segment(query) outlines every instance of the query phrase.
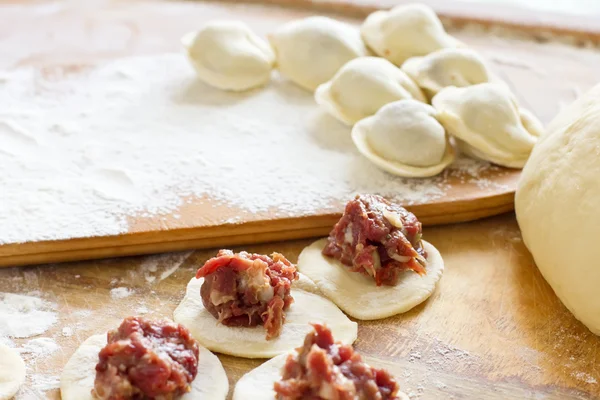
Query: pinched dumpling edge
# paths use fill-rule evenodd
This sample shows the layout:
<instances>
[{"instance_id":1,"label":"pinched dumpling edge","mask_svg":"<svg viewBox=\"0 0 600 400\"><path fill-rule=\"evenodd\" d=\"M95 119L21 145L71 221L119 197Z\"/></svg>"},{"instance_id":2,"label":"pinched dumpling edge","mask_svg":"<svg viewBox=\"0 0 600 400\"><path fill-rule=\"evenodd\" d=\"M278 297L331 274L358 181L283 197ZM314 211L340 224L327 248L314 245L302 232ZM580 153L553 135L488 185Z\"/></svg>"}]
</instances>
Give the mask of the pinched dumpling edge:
<instances>
[{"instance_id":1,"label":"pinched dumpling edge","mask_svg":"<svg viewBox=\"0 0 600 400\"><path fill-rule=\"evenodd\" d=\"M252 39L260 41L255 43L265 55L265 65L269 67L264 71L264 75L257 75L250 79L246 76L245 78L223 75L207 68L192 56L191 49L200 30L189 32L183 35L180 40L188 59L194 68L200 80L208 85L222 90L240 92L250 90L264 86L270 82L272 74L276 61L274 52L269 42L252 32L249 27L242 23L252 36ZM225 21L213 21L213 23L222 22L239 22L237 21Z\"/></svg>"}]
</instances>

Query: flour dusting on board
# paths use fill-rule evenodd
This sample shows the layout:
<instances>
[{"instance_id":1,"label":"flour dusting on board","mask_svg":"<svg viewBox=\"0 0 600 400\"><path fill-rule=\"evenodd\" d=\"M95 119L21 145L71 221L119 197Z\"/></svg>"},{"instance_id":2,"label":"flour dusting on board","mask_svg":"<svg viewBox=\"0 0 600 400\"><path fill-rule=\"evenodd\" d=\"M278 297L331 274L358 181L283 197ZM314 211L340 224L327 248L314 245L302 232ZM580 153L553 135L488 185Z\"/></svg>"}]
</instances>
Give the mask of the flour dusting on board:
<instances>
[{"instance_id":1,"label":"flour dusting on board","mask_svg":"<svg viewBox=\"0 0 600 400\"><path fill-rule=\"evenodd\" d=\"M128 230L127 216L164 215L175 211L187 196L210 197L211 201L236 206L249 213L270 211L273 215L308 215L331 207L335 201L344 201L358 192L378 193L401 201L405 204L418 203L442 197L446 189L444 176L430 179L400 179L386 174L359 155L350 140L350 130L319 110L311 94L277 78L265 89L244 93L232 93L210 88L199 82L182 54L167 54L123 59L97 68L81 69L77 72L45 71L24 68L6 73L0 97L0 188L0 244L119 234ZM469 171L479 172L473 165L486 169L488 164L470 161ZM462 170L465 165L460 163L454 168Z\"/></svg>"},{"instance_id":2,"label":"flour dusting on board","mask_svg":"<svg viewBox=\"0 0 600 400\"><path fill-rule=\"evenodd\" d=\"M42 334L57 322L57 314L54 305L37 297L8 293L0 293L0 337L21 338L26 338Z\"/></svg>"}]
</instances>

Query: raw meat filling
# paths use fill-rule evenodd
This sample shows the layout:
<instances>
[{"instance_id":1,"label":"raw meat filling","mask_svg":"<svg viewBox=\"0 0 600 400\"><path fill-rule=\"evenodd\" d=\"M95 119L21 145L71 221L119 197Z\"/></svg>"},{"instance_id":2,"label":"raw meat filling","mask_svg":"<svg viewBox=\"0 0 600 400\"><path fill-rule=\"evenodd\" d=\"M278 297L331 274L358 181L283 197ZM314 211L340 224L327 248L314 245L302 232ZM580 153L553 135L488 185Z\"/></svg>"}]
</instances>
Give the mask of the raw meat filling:
<instances>
[{"instance_id":1,"label":"raw meat filling","mask_svg":"<svg viewBox=\"0 0 600 400\"><path fill-rule=\"evenodd\" d=\"M229 250L220 250L216 257L209 260L198 270L196 278L206 278L201 288L201 298L206 309L220 322L229 326L255 326L262 324L266 331L267 340L280 336L285 317L285 312L293 302L293 298L290 292L292 283L298 276L295 266L279 253L273 253L272 258L268 256L243 252L236 254Z\"/></svg>"},{"instance_id":2,"label":"raw meat filling","mask_svg":"<svg viewBox=\"0 0 600 400\"><path fill-rule=\"evenodd\" d=\"M355 352L352 346L335 343L331 331L323 325L314 324L314 331L306 336L304 344L296 353L289 356L282 370L282 379L274 384L274 388L278 400L379 400L399 400L399 386L395 379L385 370L372 368L362 360L361 356Z\"/></svg>"},{"instance_id":3,"label":"raw meat filling","mask_svg":"<svg viewBox=\"0 0 600 400\"><path fill-rule=\"evenodd\" d=\"M109 332L107 337L108 343L99 353L99 361L96 367L96 375L93 393L95 398L105 400L124 400L128 399L143 400L169 400L176 399L191 390L191 383L197 375L199 347L186 328L169 321L152 321L137 317L127 317L118 329Z\"/></svg>"},{"instance_id":4,"label":"raw meat filling","mask_svg":"<svg viewBox=\"0 0 600 400\"><path fill-rule=\"evenodd\" d=\"M402 207L392 203L377 195L359 195L347 204L343 215L334 227L329 236L327 245L323 250L323 254L336 259L356 272L362 273L373 277L377 286L386 285L392 286L397 284L402 271L411 270L419 274L425 274L426 260L427 255L422 245L422 226L415 216Z\"/></svg>"}]
</instances>

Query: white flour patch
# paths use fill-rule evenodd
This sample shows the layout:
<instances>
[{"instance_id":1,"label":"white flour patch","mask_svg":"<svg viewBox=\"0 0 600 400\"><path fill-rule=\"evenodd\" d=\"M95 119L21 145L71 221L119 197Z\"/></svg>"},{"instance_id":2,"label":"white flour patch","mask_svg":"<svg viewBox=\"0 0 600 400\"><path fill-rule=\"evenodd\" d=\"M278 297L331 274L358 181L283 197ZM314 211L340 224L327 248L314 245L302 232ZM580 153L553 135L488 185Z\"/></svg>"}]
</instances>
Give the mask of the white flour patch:
<instances>
[{"instance_id":1,"label":"white flour patch","mask_svg":"<svg viewBox=\"0 0 600 400\"><path fill-rule=\"evenodd\" d=\"M148 313L151 311L145 306L141 306L136 309L136 314L139 315L143 315Z\"/></svg>"},{"instance_id":2,"label":"white flour patch","mask_svg":"<svg viewBox=\"0 0 600 400\"><path fill-rule=\"evenodd\" d=\"M62 336L66 337L70 337L72 336L74 332L72 327L64 327L62 330Z\"/></svg>"},{"instance_id":3,"label":"white flour patch","mask_svg":"<svg viewBox=\"0 0 600 400\"><path fill-rule=\"evenodd\" d=\"M44 337L36 338L31 340L26 343L19 349L20 353L26 356L26 358L32 358L36 359L42 357L46 357L52 354L57 351L60 347L52 338Z\"/></svg>"},{"instance_id":4,"label":"white flour patch","mask_svg":"<svg viewBox=\"0 0 600 400\"><path fill-rule=\"evenodd\" d=\"M113 299L121 299L126 298L130 296L135 293L133 290L125 287L117 287L119 288L114 288L110 290L110 294Z\"/></svg>"},{"instance_id":5,"label":"white flour patch","mask_svg":"<svg viewBox=\"0 0 600 400\"><path fill-rule=\"evenodd\" d=\"M0 244L119 234L128 230L127 217L133 215L152 216L172 214L186 199L211 197L213 203L236 206L246 213L269 212L272 216L305 215L319 211L334 212L336 203L346 201L357 193L378 193L406 204L420 203L442 197L446 188L444 177L411 180L393 177L375 167L356 151L350 139L350 130L319 110L311 94L276 78L267 88L244 93L232 93L213 89L199 82L184 56L179 53L122 59L93 69L67 73L56 70L49 74L26 68L7 72L0 96L0 171L0 227ZM163 271L158 275L148 275L148 281L166 278L170 272Z\"/></svg>"},{"instance_id":6,"label":"white flour patch","mask_svg":"<svg viewBox=\"0 0 600 400\"><path fill-rule=\"evenodd\" d=\"M52 375L38 374L33 374L31 377L31 386L35 391L40 392L46 392L50 390L57 389L60 387L60 380L59 376Z\"/></svg>"},{"instance_id":7,"label":"white flour patch","mask_svg":"<svg viewBox=\"0 0 600 400\"><path fill-rule=\"evenodd\" d=\"M22 338L26 338L39 335L47 331L53 325L57 322L57 316L54 305L37 297L7 293L0 293L0 337Z\"/></svg>"},{"instance_id":8,"label":"white flour patch","mask_svg":"<svg viewBox=\"0 0 600 400\"><path fill-rule=\"evenodd\" d=\"M170 253L145 257L140 266L139 265L139 270L144 276L147 283L151 284L166 279L179 269L179 268L193 252L187 251L188 252Z\"/></svg>"},{"instance_id":9,"label":"white flour patch","mask_svg":"<svg viewBox=\"0 0 600 400\"><path fill-rule=\"evenodd\" d=\"M0 336L0 344L7 345L5 346L11 347L15 347L15 345L13 341L7 337Z\"/></svg>"},{"instance_id":10,"label":"white flour patch","mask_svg":"<svg viewBox=\"0 0 600 400\"><path fill-rule=\"evenodd\" d=\"M578 372L572 374L573 377L583 382L590 384L596 384L598 383L596 379L592 376L589 374L582 372Z\"/></svg>"}]
</instances>

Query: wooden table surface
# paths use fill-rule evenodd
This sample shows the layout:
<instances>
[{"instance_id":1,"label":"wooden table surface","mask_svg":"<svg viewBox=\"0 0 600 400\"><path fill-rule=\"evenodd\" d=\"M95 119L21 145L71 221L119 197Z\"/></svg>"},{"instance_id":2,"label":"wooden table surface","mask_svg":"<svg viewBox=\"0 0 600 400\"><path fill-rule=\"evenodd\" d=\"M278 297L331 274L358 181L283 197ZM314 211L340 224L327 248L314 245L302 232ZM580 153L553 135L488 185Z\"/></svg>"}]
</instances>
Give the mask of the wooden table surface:
<instances>
[{"instance_id":1,"label":"wooden table surface","mask_svg":"<svg viewBox=\"0 0 600 400\"><path fill-rule=\"evenodd\" d=\"M399 378L402 388L416 399L585 399L600 396L600 372L597 368L600 339L592 334L566 310L540 275L523 243L513 213L476 222L431 228L425 230L425 238L436 246L445 258L446 271L435 294L424 304L405 314L379 321L360 322L357 348L374 364L388 367ZM198 266L216 253L216 249L200 251L44 266L12 268L0 270L0 292L34 293L55 304L60 321L41 336L53 338L60 346L59 352L28 362L30 375L51 377L57 375L77 346L90 335L115 327L124 317L147 310L150 317L170 316L183 296L186 284ZM280 251L294 261L310 240L248 246L245 250L262 253ZM238 378L261 362L221 356L232 387ZM60 398L56 389L43 395L32 390L32 380L17 399ZM134 294L122 299L112 297L110 291L118 287L130 288ZM14 340L19 345L26 343L28 339Z\"/></svg>"}]
</instances>

